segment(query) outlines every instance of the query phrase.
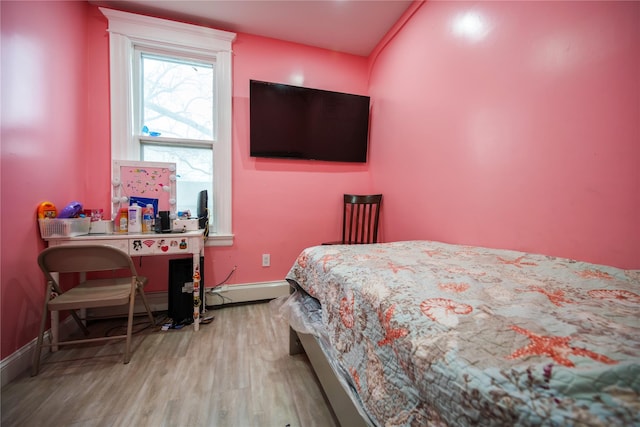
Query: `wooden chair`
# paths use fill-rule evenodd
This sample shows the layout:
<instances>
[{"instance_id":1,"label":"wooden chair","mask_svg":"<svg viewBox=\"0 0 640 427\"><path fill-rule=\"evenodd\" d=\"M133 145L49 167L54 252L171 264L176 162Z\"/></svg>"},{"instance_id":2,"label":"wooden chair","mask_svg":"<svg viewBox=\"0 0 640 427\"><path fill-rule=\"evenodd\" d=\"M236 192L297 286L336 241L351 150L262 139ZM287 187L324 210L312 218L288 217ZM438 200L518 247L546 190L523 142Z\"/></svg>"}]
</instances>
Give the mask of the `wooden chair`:
<instances>
[{"instance_id":1,"label":"wooden chair","mask_svg":"<svg viewBox=\"0 0 640 427\"><path fill-rule=\"evenodd\" d=\"M344 194L343 219L342 240L335 242L328 242L323 244L369 244L378 242L378 228L382 194L368 195L360 195Z\"/></svg>"},{"instance_id":2,"label":"wooden chair","mask_svg":"<svg viewBox=\"0 0 640 427\"><path fill-rule=\"evenodd\" d=\"M148 278L137 275L133 261L127 253L115 247L104 245L62 245L45 249L38 257L38 263L46 278L46 292L36 349L33 361L32 376L38 375L42 347L54 347L89 342L121 339L125 340L124 357L124 364L129 363L135 297L137 292L141 297L151 323L156 324L143 290ZM57 322L52 321L52 338L50 344L43 343L47 316L50 311L57 320L57 312L68 309L86 336L89 332L74 310L124 305L128 303L128 320L126 334L121 335L57 342ZM59 281L59 273L80 273L80 284L66 291L61 288ZM86 280L86 273L112 271L109 278Z\"/></svg>"}]
</instances>

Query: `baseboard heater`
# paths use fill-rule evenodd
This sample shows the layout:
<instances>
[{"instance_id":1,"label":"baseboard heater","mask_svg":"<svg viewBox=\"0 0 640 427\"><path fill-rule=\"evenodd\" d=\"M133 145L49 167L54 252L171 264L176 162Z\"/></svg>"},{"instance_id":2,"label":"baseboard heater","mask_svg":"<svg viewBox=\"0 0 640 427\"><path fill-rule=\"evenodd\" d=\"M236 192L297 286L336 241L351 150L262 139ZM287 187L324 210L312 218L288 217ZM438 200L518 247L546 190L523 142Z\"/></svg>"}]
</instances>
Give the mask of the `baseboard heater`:
<instances>
[{"instance_id":1,"label":"baseboard heater","mask_svg":"<svg viewBox=\"0 0 640 427\"><path fill-rule=\"evenodd\" d=\"M231 285L225 285L214 288L206 288L204 294L206 307L215 308L227 304L253 302L273 299L284 295L288 295L289 291L289 285L285 280L278 281ZM87 318L93 318L127 316L126 306L124 307L110 307L91 309L87 311ZM146 293L147 298L152 311L159 312L168 310L168 292L154 292L152 293ZM143 314L146 312L140 298L136 298L136 303L133 310L137 314Z\"/></svg>"}]
</instances>

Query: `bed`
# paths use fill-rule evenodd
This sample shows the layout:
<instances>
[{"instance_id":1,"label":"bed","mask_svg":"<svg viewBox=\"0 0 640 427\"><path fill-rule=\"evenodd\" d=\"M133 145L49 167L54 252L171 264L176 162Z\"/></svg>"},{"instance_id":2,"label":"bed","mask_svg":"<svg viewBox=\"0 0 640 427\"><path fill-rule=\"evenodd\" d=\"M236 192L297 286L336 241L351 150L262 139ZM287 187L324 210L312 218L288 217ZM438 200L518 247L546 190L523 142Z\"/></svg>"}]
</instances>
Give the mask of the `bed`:
<instances>
[{"instance_id":1,"label":"bed","mask_svg":"<svg viewBox=\"0 0 640 427\"><path fill-rule=\"evenodd\" d=\"M288 318L291 329L290 353L306 351L340 423L345 427L360 425L387 426L466 426L471 425L566 426L571 425L616 426L640 425L640 270L626 270L536 254L423 241L409 241L367 245L315 246L301 252L287 276L293 293L280 303L279 311Z\"/></svg>"}]
</instances>

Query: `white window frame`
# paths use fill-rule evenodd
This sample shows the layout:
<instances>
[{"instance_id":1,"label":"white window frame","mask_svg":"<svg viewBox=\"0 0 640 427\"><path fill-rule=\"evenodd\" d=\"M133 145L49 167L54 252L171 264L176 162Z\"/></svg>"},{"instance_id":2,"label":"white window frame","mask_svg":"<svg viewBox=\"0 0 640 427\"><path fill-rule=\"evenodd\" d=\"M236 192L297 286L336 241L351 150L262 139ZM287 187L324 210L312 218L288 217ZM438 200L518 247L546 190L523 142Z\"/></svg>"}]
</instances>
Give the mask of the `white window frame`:
<instances>
[{"instance_id":1,"label":"white window frame","mask_svg":"<svg viewBox=\"0 0 640 427\"><path fill-rule=\"evenodd\" d=\"M231 46L236 37L235 33L228 32L104 8L99 8L109 22L111 105L111 134L112 160L140 161L140 145L133 128L134 109L133 102L133 58L135 46L144 46L178 53L209 57L214 57L216 62L217 120L217 137L213 147L214 186L212 195L215 208L215 233L210 233L206 244L213 246L228 246L233 244L232 221L232 172L232 51Z\"/></svg>"}]
</instances>

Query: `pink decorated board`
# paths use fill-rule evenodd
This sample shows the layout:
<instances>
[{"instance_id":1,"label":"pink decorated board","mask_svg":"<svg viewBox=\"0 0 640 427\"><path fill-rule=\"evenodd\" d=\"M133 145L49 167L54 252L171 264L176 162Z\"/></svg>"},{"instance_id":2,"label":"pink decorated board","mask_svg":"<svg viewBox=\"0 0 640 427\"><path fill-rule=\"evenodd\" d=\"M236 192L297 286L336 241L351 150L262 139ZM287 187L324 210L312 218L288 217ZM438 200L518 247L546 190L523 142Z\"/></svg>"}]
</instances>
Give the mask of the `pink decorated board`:
<instances>
[{"instance_id":1,"label":"pink decorated board","mask_svg":"<svg viewBox=\"0 0 640 427\"><path fill-rule=\"evenodd\" d=\"M132 197L158 199L158 211L168 211L174 216L176 212L176 163L113 160L112 196L112 214L116 213L120 207L129 206L129 201Z\"/></svg>"}]
</instances>

